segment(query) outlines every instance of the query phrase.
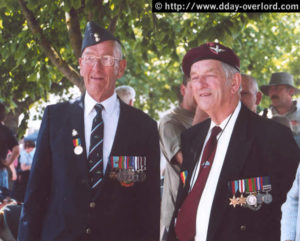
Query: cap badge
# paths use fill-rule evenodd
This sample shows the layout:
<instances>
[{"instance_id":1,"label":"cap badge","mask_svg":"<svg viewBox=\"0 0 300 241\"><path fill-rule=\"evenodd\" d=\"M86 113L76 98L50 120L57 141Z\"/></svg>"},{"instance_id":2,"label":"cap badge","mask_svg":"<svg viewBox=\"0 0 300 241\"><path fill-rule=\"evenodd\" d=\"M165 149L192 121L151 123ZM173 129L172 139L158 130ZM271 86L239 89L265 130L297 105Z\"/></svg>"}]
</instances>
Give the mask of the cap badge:
<instances>
[{"instance_id":1,"label":"cap badge","mask_svg":"<svg viewBox=\"0 0 300 241\"><path fill-rule=\"evenodd\" d=\"M98 33L94 33L94 38L96 42L99 42L101 38L100 37Z\"/></svg>"},{"instance_id":2,"label":"cap badge","mask_svg":"<svg viewBox=\"0 0 300 241\"><path fill-rule=\"evenodd\" d=\"M210 47L210 49L211 49L213 53L217 54L221 52L224 52L226 50L219 48L219 45L216 45L216 47Z\"/></svg>"}]
</instances>

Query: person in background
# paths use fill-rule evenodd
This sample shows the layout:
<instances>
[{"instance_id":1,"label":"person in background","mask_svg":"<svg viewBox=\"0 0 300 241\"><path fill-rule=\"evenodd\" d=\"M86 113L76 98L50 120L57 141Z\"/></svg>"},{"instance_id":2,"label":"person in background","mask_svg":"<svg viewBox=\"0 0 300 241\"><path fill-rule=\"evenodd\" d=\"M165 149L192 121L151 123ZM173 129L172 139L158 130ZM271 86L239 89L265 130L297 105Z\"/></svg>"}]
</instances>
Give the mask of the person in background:
<instances>
[{"instance_id":1,"label":"person in background","mask_svg":"<svg viewBox=\"0 0 300 241\"><path fill-rule=\"evenodd\" d=\"M184 75L182 83L180 86L180 92L179 105L173 109L160 120L159 125L159 130L161 149L167 161L164 173L164 182L161 207L161 218L160 222L161 228L161 240L165 240L167 231L169 227L174 209L180 178L180 169L182 162L182 157L180 137L182 132L192 126L192 125L204 120L208 117L207 114L198 109L193 96L190 79Z\"/></svg>"},{"instance_id":2,"label":"person in background","mask_svg":"<svg viewBox=\"0 0 300 241\"><path fill-rule=\"evenodd\" d=\"M282 206L281 209L282 213L281 224L281 241L300 241L300 210L299 206L300 194L299 190L300 186L300 166L298 166L296 177L290 190L287 195L287 198L285 202Z\"/></svg>"},{"instance_id":3,"label":"person in background","mask_svg":"<svg viewBox=\"0 0 300 241\"><path fill-rule=\"evenodd\" d=\"M33 159L35 152L35 142L31 140L24 140L24 149L20 154L18 173L17 177L17 181L15 182L15 186L13 192L13 197L21 204L24 200L25 193L30 173L31 166L33 161Z\"/></svg>"},{"instance_id":4,"label":"person in background","mask_svg":"<svg viewBox=\"0 0 300 241\"><path fill-rule=\"evenodd\" d=\"M19 147L18 142L16 138L10 129L4 125L4 122L6 113L4 104L0 103L0 186L4 187L8 189L9 187L8 178L8 174L7 169L19 155ZM10 154L7 153L10 151Z\"/></svg>"},{"instance_id":5,"label":"person in background","mask_svg":"<svg viewBox=\"0 0 300 241\"><path fill-rule=\"evenodd\" d=\"M243 74L241 74L242 79L241 84L241 91L240 89L241 100L243 103L245 105L251 110L255 113L257 113L257 107L261 101L262 97L262 93L259 91L257 81L255 78L249 75Z\"/></svg>"},{"instance_id":6,"label":"person in background","mask_svg":"<svg viewBox=\"0 0 300 241\"><path fill-rule=\"evenodd\" d=\"M131 86L125 85L121 85L123 86L118 86L115 90L119 98L124 102L129 105L133 106L134 104L136 92L135 91Z\"/></svg>"},{"instance_id":7,"label":"person in background","mask_svg":"<svg viewBox=\"0 0 300 241\"><path fill-rule=\"evenodd\" d=\"M280 72L276 73L273 73L271 77L269 85L262 85L260 88L263 93L264 94L269 97L272 103L270 107L265 109L263 113L264 117L270 118L277 116L285 117L289 120L291 129L296 139L300 138L300 102L297 100L293 100L294 95L300 94L300 90L294 86L294 81L292 75L286 72Z\"/></svg>"}]
</instances>

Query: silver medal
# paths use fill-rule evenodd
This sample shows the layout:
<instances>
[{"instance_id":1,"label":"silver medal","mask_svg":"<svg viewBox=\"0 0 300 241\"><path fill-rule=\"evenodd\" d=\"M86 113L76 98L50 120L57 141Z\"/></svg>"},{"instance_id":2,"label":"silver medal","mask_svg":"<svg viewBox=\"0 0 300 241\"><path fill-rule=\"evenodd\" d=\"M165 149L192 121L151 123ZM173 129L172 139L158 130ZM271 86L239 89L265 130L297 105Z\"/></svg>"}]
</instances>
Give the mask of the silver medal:
<instances>
[{"instance_id":1,"label":"silver medal","mask_svg":"<svg viewBox=\"0 0 300 241\"><path fill-rule=\"evenodd\" d=\"M264 194L262 198L264 203L269 204L272 202L272 195L269 193L265 193L267 194Z\"/></svg>"},{"instance_id":2,"label":"silver medal","mask_svg":"<svg viewBox=\"0 0 300 241\"><path fill-rule=\"evenodd\" d=\"M78 145L80 146L76 146L74 149L74 153L77 155L78 155L82 154L83 150L82 146Z\"/></svg>"},{"instance_id":3,"label":"silver medal","mask_svg":"<svg viewBox=\"0 0 300 241\"><path fill-rule=\"evenodd\" d=\"M263 197L264 195L260 193L257 193L256 198L257 198L257 202L258 204L262 204L263 202Z\"/></svg>"},{"instance_id":4,"label":"silver medal","mask_svg":"<svg viewBox=\"0 0 300 241\"><path fill-rule=\"evenodd\" d=\"M257 203L257 198L252 194L250 194L246 199L247 204L251 206L255 206Z\"/></svg>"}]
</instances>

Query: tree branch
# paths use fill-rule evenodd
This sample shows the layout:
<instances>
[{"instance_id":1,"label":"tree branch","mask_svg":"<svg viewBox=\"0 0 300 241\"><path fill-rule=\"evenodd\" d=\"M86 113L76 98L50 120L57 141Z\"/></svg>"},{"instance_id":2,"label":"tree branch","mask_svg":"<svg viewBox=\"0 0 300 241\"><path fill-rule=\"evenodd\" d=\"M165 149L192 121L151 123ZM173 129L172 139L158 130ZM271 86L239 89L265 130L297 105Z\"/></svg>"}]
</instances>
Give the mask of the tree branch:
<instances>
[{"instance_id":1,"label":"tree branch","mask_svg":"<svg viewBox=\"0 0 300 241\"><path fill-rule=\"evenodd\" d=\"M120 16L125 6L126 0L125 0L121 1L121 2L118 14L111 20L109 28L109 31L113 33L115 32L116 27L118 19Z\"/></svg>"},{"instance_id":2,"label":"tree branch","mask_svg":"<svg viewBox=\"0 0 300 241\"><path fill-rule=\"evenodd\" d=\"M79 21L78 16L76 10L72 8L70 11L65 13L66 24L67 26L69 39L76 58L78 59L81 55L81 50L82 38L81 34Z\"/></svg>"},{"instance_id":3,"label":"tree branch","mask_svg":"<svg viewBox=\"0 0 300 241\"><path fill-rule=\"evenodd\" d=\"M39 44L44 53L48 56L51 61L66 78L79 88L82 93L85 90L83 82L80 77L79 73L62 59L57 51L53 48L49 42L45 37L43 34L42 30L32 12L28 9L24 0L18 0L18 2L21 8L21 10L24 16L27 21L28 25L32 32L34 36L36 36Z\"/></svg>"}]
</instances>

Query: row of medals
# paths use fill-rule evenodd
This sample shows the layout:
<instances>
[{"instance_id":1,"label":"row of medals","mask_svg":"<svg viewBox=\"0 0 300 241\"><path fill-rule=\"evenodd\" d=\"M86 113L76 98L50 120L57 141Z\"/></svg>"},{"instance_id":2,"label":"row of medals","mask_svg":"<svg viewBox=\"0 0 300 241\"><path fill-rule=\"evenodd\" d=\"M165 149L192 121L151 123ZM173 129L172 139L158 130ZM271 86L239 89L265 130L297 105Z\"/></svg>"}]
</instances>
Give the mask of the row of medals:
<instances>
[{"instance_id":1,"label":"row of medals","mask_svg":"<svg viewBox=\"0 0 300 241\"><path fill-rule=\"evenodd\" d=\"M261 207L263 203L268 204L270 204L272 201L272 196L271 194L267 192L265 193L258 192L255 192L251 193L246 197L244 197L242 193L240 196L241 197L236 197L234 194L232 198L229 198L230 202L230 206L231 204L234 208L235 207L238 205L242 206L243 207L247 207L253 210L259 210Z\"/></svg>"},{"instance_id":2,"label":"row of medals","mask_svg":"<svg viewBox=\"0 0 300 241\"><path fill-rule=\"evenodd\" d=\"M145 171L141 170L135 170L132 168L125 169L113 168L109 175L111 179L116 179L120 182L128 183L137 182L141 182L145 180L146 178L146 176Z\"/></svg>"}]
</instances>

